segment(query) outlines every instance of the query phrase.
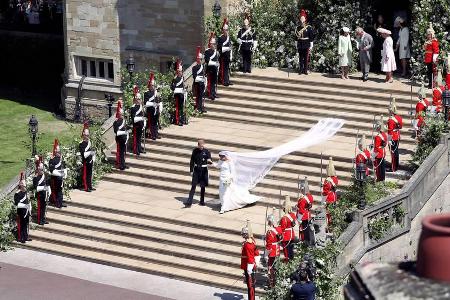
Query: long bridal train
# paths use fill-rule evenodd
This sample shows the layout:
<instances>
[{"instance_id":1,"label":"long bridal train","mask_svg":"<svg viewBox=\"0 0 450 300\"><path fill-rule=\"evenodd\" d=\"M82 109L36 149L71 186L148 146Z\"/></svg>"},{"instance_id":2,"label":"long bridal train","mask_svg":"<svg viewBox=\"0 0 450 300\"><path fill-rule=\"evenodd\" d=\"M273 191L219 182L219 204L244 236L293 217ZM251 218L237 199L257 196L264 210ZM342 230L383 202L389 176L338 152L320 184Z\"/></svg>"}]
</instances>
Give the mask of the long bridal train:
<instances>
[{"instance_id":1,"label":"long bridal train","mask_svg":"<svg viewBox=\"0 0 450 300\"><path fill-rule=\"evenodd\" d=\"M219 182L219 194L221 205L221 213L241 208L258 201L262 198L248 192L255 187L267 174L278 161L284 155L307 148L326 141L337 133L344 124L344 120L331 118L327 118L321 120L309 130L301 136L293 140L281 145L265 151L246 153L240 153L225 151L219 152L220 161L215 166L220 169Z\"/></svg>"}]
</instances>

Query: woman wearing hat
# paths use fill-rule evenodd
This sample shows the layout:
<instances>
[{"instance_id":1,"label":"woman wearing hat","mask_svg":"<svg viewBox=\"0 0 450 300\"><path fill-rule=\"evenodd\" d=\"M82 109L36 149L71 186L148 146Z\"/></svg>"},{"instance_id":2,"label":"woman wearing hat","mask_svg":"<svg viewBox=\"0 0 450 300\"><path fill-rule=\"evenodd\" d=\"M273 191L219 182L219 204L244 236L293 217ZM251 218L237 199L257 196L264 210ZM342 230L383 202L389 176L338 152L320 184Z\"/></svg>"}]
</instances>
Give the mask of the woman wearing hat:
<instances>
[{"instance_id":1,"label":"woman wearing hat","mask_svg":"<svg viewBox=\"0 0 450 300\"><path fill-rule=\"evenodd\" d=\"M380 35L384 38L383 48L381 53L382 57L381 63L382 71L386 73L385 83L386 82L392 83L393 81L392 73L397 69L396 66L395 57L393 47L393 41L391 37L391 31L383 28L378 28L377 30Z\"/></svg>"},{"instance_id":2,"label":"woman wearing hat","mask_svg":"<svg viewBox=\"0 0 450 300\"><path fill-rule=\"evenodd\" d=\"M341 78L344 79L349 79L348 75L349 71L350 66L351 68L352 62L352 46L350 36L349 34L350 30L348 27L343 27L341 33L339 37L338 43L339 65L341 69Z\"/></svg>"}]
</instances>

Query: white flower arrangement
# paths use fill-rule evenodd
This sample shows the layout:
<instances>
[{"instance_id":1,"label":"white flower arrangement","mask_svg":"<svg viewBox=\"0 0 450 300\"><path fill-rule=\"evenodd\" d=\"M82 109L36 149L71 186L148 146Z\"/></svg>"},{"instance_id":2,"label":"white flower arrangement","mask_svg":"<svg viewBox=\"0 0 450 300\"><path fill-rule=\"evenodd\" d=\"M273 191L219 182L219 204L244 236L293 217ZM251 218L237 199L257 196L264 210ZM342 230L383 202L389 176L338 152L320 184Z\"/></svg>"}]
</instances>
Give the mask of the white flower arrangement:
<instances>
[{"instance_id":1,"label":"white flower arrangement","mask_svg":"<svg viewBox=\"0 0 450 300\"><path fill-rule=\"evenodd\" d=\"M222 181L225 186L230 186L232 182L232 178L230 177L227 178Z\"/></svg>"}]
</instances>

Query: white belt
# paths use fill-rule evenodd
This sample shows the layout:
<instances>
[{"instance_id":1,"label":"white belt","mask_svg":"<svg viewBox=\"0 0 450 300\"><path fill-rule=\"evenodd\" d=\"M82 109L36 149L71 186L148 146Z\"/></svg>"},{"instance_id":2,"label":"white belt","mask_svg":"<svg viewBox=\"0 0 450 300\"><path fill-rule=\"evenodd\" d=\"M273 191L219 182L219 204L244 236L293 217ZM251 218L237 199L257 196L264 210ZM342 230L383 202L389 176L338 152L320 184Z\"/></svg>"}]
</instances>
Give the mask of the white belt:
<instances>
[{"instance_id":1,"label":"white belt","mask_svg":"<svg viewBox=\"0 0 450 300\"><path fill-rule=\"evenodd\" d=\"M200 167L205 168L209 166L207 165L196 165L196 167Z\"/></svg>"},{"instance_id":2,"label":"white belt","mask_svg":"<svg viewBox=\"0 0 450 300\"><path fill-rule=\"evenodd\" d=\"M242 40L242 42L249 43L253 43L253 40Z\"/></svg>"},{"instance_id":3,"label":"white belt","mask_svg":"<svg viewBox=\"0 0 450 300\"><path fill-rule=\"evenodd\" d=\"M195 80L195 82L204 82L205 78L204 80L204 76L197 76Z\"/></svg>"},{"instance_id":4,"label":"white belt","mask_svg":"<svg viewBox=\"0 0 450 300\"><path fill-rule=\"evenodd\" d=\"M28 204L20 203L18 203L17 207L20 208L24 208L28 209Z\"/></svg>"},{"instance_id":5,"label":"white belt","mask_svg":"<svg viewBox=\"0 0 450 300\"><path fill-rule=\"evenodd\" d=\"M184 94L184 89L182 88L175 88L174 90L174 94Z\"/></svg>"}]
</instances>

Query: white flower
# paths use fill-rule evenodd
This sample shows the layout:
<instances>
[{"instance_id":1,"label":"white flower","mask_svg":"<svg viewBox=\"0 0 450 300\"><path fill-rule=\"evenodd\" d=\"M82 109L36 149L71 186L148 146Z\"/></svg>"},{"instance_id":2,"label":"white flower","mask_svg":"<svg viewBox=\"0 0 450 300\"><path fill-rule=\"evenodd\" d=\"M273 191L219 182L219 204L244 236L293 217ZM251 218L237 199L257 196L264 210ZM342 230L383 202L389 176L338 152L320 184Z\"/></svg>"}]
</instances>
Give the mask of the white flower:
<instances>
[{"instance_id":1,"label":"white flower","mask_svg":"<svg viewBox=\"0 0 450 300\"><path fill-rule=\"evenodd\" d=\"M277 48L275 52L278 53L284 53L285 49L285 47L286 46L282 45L281 46Z\"/></svg>"},{"instance_id":2,"label":"white flower","mask_svg":"<svg viewBox=\"0 0 450 300\"><path fill-rule=\"evenodd\" d=\"M277 36L277 31L273 31L273 35L276 36Z\"/></svg>"},{"instance_id":3,"label":"white flower","mask_svg":"<svg viewBox=\"0 0 450 300\"><path fill-rule=\"evenodd\" d=\"M280 34L281 36L285 36L285 32L283 31L281 31Z\"/></svg>"}]
</instances>

